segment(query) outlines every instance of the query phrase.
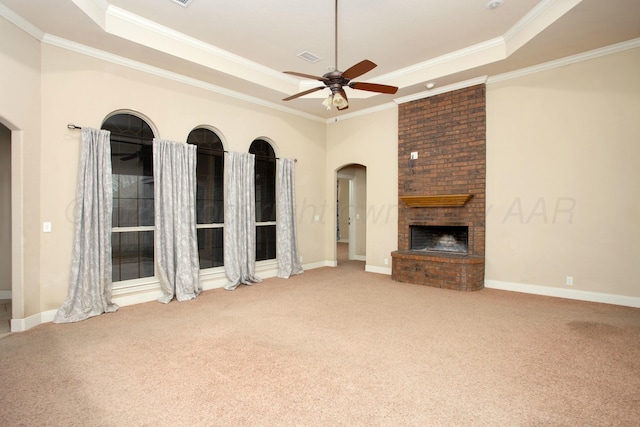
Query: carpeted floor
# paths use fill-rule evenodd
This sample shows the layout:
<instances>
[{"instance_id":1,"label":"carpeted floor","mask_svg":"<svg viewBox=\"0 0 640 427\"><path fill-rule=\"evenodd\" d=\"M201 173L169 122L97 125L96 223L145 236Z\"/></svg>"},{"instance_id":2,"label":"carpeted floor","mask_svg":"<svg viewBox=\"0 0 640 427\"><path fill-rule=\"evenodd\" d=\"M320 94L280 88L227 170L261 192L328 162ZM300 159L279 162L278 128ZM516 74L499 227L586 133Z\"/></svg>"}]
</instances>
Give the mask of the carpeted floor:
<instances>
[{"instance_id":1,"label":"carpeted floor","mask_svg":"<svg viewBox=\"0 0 640 427\"><path fill-rule=\"evenodd\" d=\"M118 312L67 325L47 324L0 339L0 425L111 426L301 426L402 426L638 426L640 421L640 309L489 290L467 293L393 282L388 276L363 272L362 262L344 261L335 268L318 268L287 280L272 279L231 292L220 289L205 292L193 301L165 305L155 302L120 308Z\"/></svg>"}]
</instances>

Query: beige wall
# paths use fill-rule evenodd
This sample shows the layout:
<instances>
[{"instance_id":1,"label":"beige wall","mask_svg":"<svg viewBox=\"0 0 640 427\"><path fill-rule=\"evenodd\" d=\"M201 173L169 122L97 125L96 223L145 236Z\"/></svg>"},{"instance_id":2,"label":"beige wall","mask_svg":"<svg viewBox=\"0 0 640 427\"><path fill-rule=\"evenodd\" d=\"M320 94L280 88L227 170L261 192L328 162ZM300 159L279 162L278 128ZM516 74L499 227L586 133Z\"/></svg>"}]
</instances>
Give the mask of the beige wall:
<instances>
[{"instance_id":1,"label":"beige wall","mask_svg":"<svg viewBox=\"0 0 640 427\"><path fill-rule=\"evenodd\" d=\"M0 105L0 119L12 129L16 129L23 143L18 150L25 168L19 175L24 181L25 269L24 302L14 301L14 318L23 318L59 307L66 297L71 259L76 184L79 158L80 132L66 129L66 124L72 122L81 126L99 127L106 115L116 110L127 109L142 113L158 131L158 137L182 141L195 126L209 125L218 129L228 150L245 152L254 138L263 137L273 141L277 156L297 158L296 173L299 249L305 263L323 262L326 231L323 222L315 220L308 206L318 206L323 203L324 193L326 127L324 123L273 110L102 61L38 42L0 19L0 36L15 43L2 45L3 64L0 81L4 85ZM41 234L42 221L52 221L52 233ZM40 114L40 102L46 114Z\"/></svg>"},{"instance_id":2,"label":"beige wall","mask_svg":"<svg viewBox=\"0 0 640 427\"><path fill-rule=\"evenodd\" d=\"M15 190L12 201L12 235L14 267L18 264L12 271L13 293L13 318L23 318L40 312L40 296L41 292L40 273L40 244L41 230L40 207L40 169L41 163L40 140L40 120L41 116L40 99L40 46L37 41L0 17L0 39L11 42L0 42L0 121L12 131L12 185Z\"/></svg>"},{"instance_id":3,"label":"beige wall","mask_svg":"<svg viewBox=\"0 0 640 427\"><path fill-rule=\"evenodd\" d=\"M12 252L20 268L12 270L14 318L23 318L58 307L66 297L71 253L80 132L66 129L67 122L98 128L105 116L117 109L137 110L146 116L164 139L184 140L189 131L200 124L218 128L228 151L246 151L254 138L265 137L274 142L278 157L297 157L296 173L297 205L300 251L305 263L320 265L335 259L335 173L346 164L363 164L366 168L366 264L369 271L390 272L390 252L397 248L397 111L395 107L326 124L270 109L40 43L0 18L0 38L13 42L0 44L0 121L11 130L14 237ZM640 297L640 266L639 188L640 130L636 123L640 115L639 48L515 79L487 85L487 281L565 288L565 276L574 276L573 290ZM42 221L52 221L53 233L42 234Z\"/></svg>"},{"instance_id":4,"label":"beige wall","mask_svg":"<svg viewBox=\"0 0 640 427\"><path fill-rule=\"evenodd\" d=\"M11 133L9 129L0 124L0 291L11 291L11 261L12 257L11 234Z\"/></svg>"},{"instance_id":5,"label":"beige wall","mask_svg":"<svg viewBox=\"0 0 640 427\"><path fill-rule=\"evenodd\" d=\"M640 295L640 146L640 49L634 49L487 86L487 182L486 280L553 287L637 297ZM566 286L566 276L574 277L574 286Z\"/></svg>"},{"instance_id":6,"label":"beige wall","mask_svg":"<svg viewBox=\"0 0 640 427\"><path fill-rule=\"evenodd\" d=\"M210 125L218 130L228 151L247 151L252 141L260 136L273 142L277 156L297 158L296 174L299 250L306 264L322 261L325 234L322 223L315 222L304 205L319 205L325 190L324 176L325 124L258 106L169 80L111 64L44 44L43 49L43 111L47 112L42 119L43 135L42 158L47 160L42 164L42 216L53 222L54 233L45 235L42 244L42 310L56 309L62 303L67 291L73 232L73 218L75 190L80 141L80 132L66 129L66 124L72 122L80 126L99 127L106 116L113 111L124 108L142 113L158 131L158 137L183 142L191 130L200 125Z\"/></svg>"},{"instance_id":7,"label":"beige wall","mask_svg":"<svg viewBox=\"0 0 640 427\"><path fill-rule=\"evenodd\" d=\"M366 115L333 122L327 125L327 167L326 180L328 184L336 179L336 172L344 166L351 164L359 164L366 167L366 211L360 218L366 218L366 268L371 271L390 272L391 254L397 247L397 109L394 107ZM335 247L326 247L327 259L335 259ZM333 200L335 189L327 191L326 200ZM335 230L335 218L331 227L328 232Z\"/></svg>"}]
</instances>

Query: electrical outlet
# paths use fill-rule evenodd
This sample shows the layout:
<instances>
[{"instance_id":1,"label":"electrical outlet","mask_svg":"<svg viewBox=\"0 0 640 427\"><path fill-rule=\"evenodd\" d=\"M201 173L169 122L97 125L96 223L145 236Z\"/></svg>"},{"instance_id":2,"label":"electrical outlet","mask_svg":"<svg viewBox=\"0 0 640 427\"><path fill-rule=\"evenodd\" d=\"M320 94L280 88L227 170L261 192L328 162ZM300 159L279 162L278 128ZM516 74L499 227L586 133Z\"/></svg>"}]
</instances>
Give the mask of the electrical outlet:
<instances>
[{"instance_id":1,"label":"electrical outlet","mask_svg":"<svg viewBox=\"0 0 640 427\"><path fill-rule=\"evenodd\" d=\"M388 262L388 258L384 258L384 264L387 265L388 265L389 261Z\"/></svg>"},{"instance_id":2,"label":"electrical outlet","mask_svg":"<svg viewBox=\"0 0 640 427\"><path fill-rule=\"evenodd\" d=\"M566 285L572 286L574 284L573 281L573 277L569 276L567 276L566 279Z\"/></svg>"},{"instance_id":3,"label":"electrical outlet","mask_svg":"<svg viewBox=\"0 0 640 427\"><path fill-rule=\"evenodd\" d=\"M50 222L43 222L43 232L46 233L51 233L52 231L52 223Z\"/></svg>"}]
</instances>

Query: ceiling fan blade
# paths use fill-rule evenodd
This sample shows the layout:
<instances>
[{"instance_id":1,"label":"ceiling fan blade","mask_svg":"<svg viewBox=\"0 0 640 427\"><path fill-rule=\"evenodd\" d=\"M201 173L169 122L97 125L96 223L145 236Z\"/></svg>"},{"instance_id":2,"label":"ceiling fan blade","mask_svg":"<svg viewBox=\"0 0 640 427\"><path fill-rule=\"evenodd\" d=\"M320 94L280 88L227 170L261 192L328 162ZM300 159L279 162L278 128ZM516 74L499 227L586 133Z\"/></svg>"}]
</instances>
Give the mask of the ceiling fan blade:
<instances>
[{"instance_id":1,"label":"ceiling fan blade","mask_svg":"<svg viewBox=\"0 0 640 427\"><path fill-rule=\"evenodd\" d=\"M343 77L350 80L354 78L358 77L374 69L378 65L369 60L364 60L349 68L341 74Z\"/></svg>"},{"instance_id":2,"label":"ceiling fan blade","mask_svg":"<svg viewBox=\"0 0 640 427\"><path fill-rule=\"evenodd\" d=\"M306 95L317 91L325 88L325 86L321 86L319 87L313 88L296 94L283 99L283 101L287 101Z\"/></svg>"},{"instance_id":3,"label":"ceiling fan blade","mask_svg":"<svg viewBox=\"0 0 640 427\"><path fill-rule=\"evenodd\" d=\"M387 94L394 94L398 91L398 87L392 86L372 83L360 82L352 82L354 83L349 83L349 87L356 89Z\"/></svg>"},{"instance_id":4,"label":"ceiling fan blade","mask_svg":"<svg viewBox=\"0 0 640 427\"><path fill-rule=\"evenodd\" d=\"M329 80L325 77L321 77L302 73L300 73L292 71L284 71L284 73L308 79L316 80L325 82Z\"/></svg>"}]
</instances>

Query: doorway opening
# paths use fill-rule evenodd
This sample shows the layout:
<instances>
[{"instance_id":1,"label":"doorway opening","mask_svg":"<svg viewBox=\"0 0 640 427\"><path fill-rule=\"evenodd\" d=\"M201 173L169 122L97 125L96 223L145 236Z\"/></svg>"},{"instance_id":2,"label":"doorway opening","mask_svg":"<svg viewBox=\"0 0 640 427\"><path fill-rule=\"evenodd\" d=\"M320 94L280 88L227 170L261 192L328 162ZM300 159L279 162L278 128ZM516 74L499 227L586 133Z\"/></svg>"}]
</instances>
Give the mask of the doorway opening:
<instances>
[{"instance_id":1,"label":"doorway opening","mask_svg":"<svg viewBox=\"0 0 640 427\"><path fill-rule=\"evenodd\" d=\"M342 265L352 263L363 269L366 259L366 167L359 164L349 164L337 170L336 175L336 226L335 230L336 246L336 265Z\"/></svg>"},{"instance_id":2,"label":"doorway opening","mask_svg":"<svg viewBox=\"0 0 640 427\"><path fill-rule=\"evenodd\" d=\"M11 152L11 130L0 122L0 336L10 333L11 329L10 324L12 315L12 211Z\"/></svg>"}]
</instances>

